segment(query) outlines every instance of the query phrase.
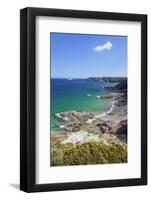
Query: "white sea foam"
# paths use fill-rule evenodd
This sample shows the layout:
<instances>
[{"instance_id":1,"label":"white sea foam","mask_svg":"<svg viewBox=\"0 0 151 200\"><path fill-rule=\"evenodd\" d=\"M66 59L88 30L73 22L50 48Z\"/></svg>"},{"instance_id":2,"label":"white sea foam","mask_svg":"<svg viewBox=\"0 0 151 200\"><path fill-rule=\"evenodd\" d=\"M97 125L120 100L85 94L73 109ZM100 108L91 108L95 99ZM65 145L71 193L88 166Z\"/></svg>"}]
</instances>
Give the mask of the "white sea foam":
<instances>
[{"instance_id":1,"label":"white sea foam","mask_svg":"<svg viewBox=\"0 0 151 200\"><path fill-rule=\"evenodd\" d=\"M70 120L66 117L61 116L60 113L56 113L55 115L58 119L62 119L64 121L68 121Z\"/></svg>"},{"instance_id":2,"label":"white sea foam","mask_svg":"<svg viewBox=\"0 0 151 200\"><path fill-rule=\"evenodd\" d=\"M60 125L59 127L60 129L64 129L65 126L64 125Z\"/></svg>"},{"instance_id":3,"label":"white sea foam","mask_svg":"<svg viewBox=\"0 0 151 200\"><path fill-rule=\"evenodd\" d=\"M88 97L93 96L90 94L85 95Z\"/></svg>"}]
</instances>

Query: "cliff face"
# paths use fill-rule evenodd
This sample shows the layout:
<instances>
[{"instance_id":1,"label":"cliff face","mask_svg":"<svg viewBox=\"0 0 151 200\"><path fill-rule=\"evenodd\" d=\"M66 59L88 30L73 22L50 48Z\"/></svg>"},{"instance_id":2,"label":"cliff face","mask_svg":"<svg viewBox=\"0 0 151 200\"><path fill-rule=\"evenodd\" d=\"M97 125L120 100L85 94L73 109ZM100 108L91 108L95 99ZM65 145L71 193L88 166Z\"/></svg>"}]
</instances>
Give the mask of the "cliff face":
<instances>
[{"instance_id":1,"label":"cliff face","mask_svg":"<svg viewBox=\"0 0 151 200\"><path fill-rule=\"evenodd\" d=\"M103 81L102 77L89 77L88 80L91 81L98 81L102 82Z\"/></svg>"},{"instance_id":2,"label":"cliff face","mask_svg":"<svg viewBox=\"0 0 151 200\"><path fill-rule=\"evenodd\" d=\"M119 92L117 93L121 92L119 93L123 92L126 93L127 91L127 80L121 80L123 81L119 81L115 86L107 86L103 88L106 90L112 92Z\"/></svg>"},{"instance_id":3,"label":"cliff face","mask_svg":"<svg viewBox=\"0 0 151 200\"><path fill-rule=\"evenodd\" d=\"M127 90L127 80L121 80L118 84L114 86L114 88L121 91L122 90Z\"/></svg>"},{"instance_id":4,"label":"cliff face","mask_svg":"<svg viewBox=\"0 0 151 200\"><path fill-rule=\"evenodd\" d=\"M88 80L93 81L107 82L116 82L125 81L123 80L127 81L127 77L89 77Z\"/></svg>"},{"instance_id":5,"label":"cliff face","mask_svg":"<svg viewBox=\"0 0 151 200\"><path fill-rule=\"evenodd\" d=\"M116 85L112 87L113 86L109 86L105 87L106 90L111 91L120 91L118 92L122 91L126 91L127 89L127 77L89 77L88 80L91 81L106 82L118 83Z\"/></svg>"}]
</instances>

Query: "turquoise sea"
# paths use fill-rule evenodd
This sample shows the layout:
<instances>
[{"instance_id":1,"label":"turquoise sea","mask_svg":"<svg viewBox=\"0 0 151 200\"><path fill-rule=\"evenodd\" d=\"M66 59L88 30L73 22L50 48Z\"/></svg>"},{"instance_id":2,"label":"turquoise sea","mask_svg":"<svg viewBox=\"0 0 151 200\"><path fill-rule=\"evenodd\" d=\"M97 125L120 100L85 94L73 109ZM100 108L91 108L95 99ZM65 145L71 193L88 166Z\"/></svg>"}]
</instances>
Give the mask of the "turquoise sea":
<instances>
[{"instance_id":1,"label":"turquoise sea","mask_svg":"<svg viewBox=\"0 0 151 200\"><path fill-rule=\"evenodd\" d=\"M61 112L74 110L79 111L85 111L95 113L102 113L109 110L111 106L111 100L104 99L100 99L96 98L96 96L108 94L110 94L110 92L104 90L103 87L106 86L112 86L113 84L114 83L100 82L95 82L84 79L57 79L51 78L50 84L51 94L50 98L51 106L50 105L51 111L50 110L51 115L50 117L51 125L51 129L53 130L57 130L57 125L59 125L63 123L63 122L56 118L55 114Z\"/></svg>"}]
</instances>

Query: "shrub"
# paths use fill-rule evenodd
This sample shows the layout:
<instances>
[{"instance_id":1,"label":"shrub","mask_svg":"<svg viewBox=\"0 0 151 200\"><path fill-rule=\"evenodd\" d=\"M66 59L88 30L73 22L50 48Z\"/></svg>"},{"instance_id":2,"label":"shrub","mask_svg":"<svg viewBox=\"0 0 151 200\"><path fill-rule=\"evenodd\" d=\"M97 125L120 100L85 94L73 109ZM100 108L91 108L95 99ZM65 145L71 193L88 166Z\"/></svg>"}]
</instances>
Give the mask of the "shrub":
<instances>
[{"instance_id":1,"label":"shrub","mask_svg":"<svg viewBox=\"0 0 151 200\"><path fill-rule=\"evenodd\" d=\"M98 142L88 142L86 143L75 145L68 144L64 145L63 150L63 161L65 165L79 165L94 164L98 164L117 163L122 163L127 162L127 150L123 147L121 145L115 144L108 145Z\"/></svg>"},{"instance_id":2,"label":"shrub","mask_svg":"<svg viewBox=\"0 0 151 200\"><path fill-rule=\"evenodd\" d=\"M60 166L64 165L63 161L63 157L62 150L60 149L58 145L51 145L51 151L50 162L51 166Z\"/></svg>"},{"instance_id":3,"label":"shrub","mask_svg":"<svg viewBox=\"0 0 151 200\"><path fill-rule=\"evenodd\" d=\"M51 166L55 166L72 165L79 165L96 164L100 164L119 163L123 163L127 162L127 149L119 144L115 144L107 145L103 143L99 142L85 142L87 143L77 144L76 145L70 144L66 144L52 145L51 148Z\"/></svg>"}]
</instances>

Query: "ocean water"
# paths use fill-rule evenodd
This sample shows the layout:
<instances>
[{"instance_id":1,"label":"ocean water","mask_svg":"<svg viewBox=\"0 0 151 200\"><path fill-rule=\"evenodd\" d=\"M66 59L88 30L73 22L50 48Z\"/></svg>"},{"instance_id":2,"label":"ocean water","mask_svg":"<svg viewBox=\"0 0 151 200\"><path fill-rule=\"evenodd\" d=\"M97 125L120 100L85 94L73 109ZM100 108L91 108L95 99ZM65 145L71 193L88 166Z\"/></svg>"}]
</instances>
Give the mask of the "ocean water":
<instances>
[{"instance_id":1,"label":"ocean water","mask_svg":"<svg viewBox=\"0 0 151 200\"><path fill-rule=\"evenodd\" d=\"M95 113L102 113L109 110L111 107L111 100L107 99L100 99L96 98L96 96L101 95L110 94L110 92L104 90L103 87L106 86L112 86L113 84L114 83L98 82L89 81L85 79L75 79L71 80L65 79L51 79L50 83L51 93L50 100L51 104L50 109L51 116L50 117L51 125L51 129L54 130L58 130L57 125L61 125L63 122L60 120L56 118L55 114L62 112L67 111L75 110L80 112L85 111Z\"/></svg>"}]
</instances>

